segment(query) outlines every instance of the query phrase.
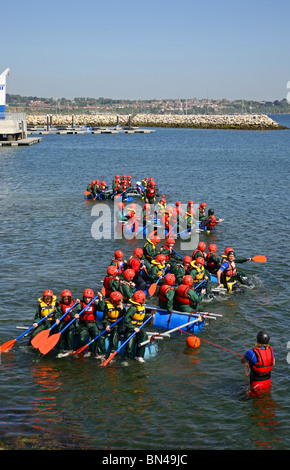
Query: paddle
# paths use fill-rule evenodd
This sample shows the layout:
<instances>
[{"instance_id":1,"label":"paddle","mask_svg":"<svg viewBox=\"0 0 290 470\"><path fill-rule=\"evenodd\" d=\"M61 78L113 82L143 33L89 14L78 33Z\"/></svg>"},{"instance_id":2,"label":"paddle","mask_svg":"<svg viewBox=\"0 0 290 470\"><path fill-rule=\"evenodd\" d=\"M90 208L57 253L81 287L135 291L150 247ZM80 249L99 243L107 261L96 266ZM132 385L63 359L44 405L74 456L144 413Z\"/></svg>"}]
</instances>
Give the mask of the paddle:
<instances>
[{"instance_id":1,"label":"paddle","mask_svg":"<svg viewBox=\"0 0 290 470\"><path fill-rule=\"evenodd\" d=\"M55 322L49 329L46 329L38 333L31 341L32 346L37 349L38 349L41 342L48 338L52 329L59 323ZM66 312L60 317L59 321L63 318L76 306L78 302L75 302L73 306Z\"/></svg>"},{"instance_id":2,"label":"paddle","mask_svg":"<svg viewBox=\"0 0 290 470\"><path fill-rule=\"evenodd\" d=\"M60 332L52 335L45 340L38 346L39 351L44 355L48 353L58 342L61 334L77 319L74 317ZM85 308L78 314L80 316L94 301L98 298L98 294L92 301L87 304Z\"/></svg>"},{"instance_id":3,"label":"paddle","mask_svg":"<svg viewBox=\"0 0 290 470\"><path fill-rule=\"evenodd\" d=\"M201 320L198 318L195 319L182 325L176 327L163 333L152 335L151 338L139 344L139 347L143 346L146 344L150 343L152 340L153 339L162 339L163 337L170 336L170 334L176 331L186 327L199 321Z\"/></svg>"},{"instance_id":4,"label":"paddle","mask_svg":"<svg viewBox=\"0 0 290 470\"><path fill-rule=\"evenodd\" d=\"M90 341L85 345L78 349L77 351L73 352L73 354L78 354L82 352L91 344L95 341L108 330L104 329L102 332L93 339ZM114 325L116 325L119 321L123 319L124 317L122 316L112 324L111 324L109 328L111 329Z\"/></svg>"},{"instance_id":5,"label":"paddle","mask_svg":"<svg viewBox=\"0 0 290 470\"><path fill-rule=\"evenodd\" d=\"M0 347L0 353L9 351L13 346L17 340L24 336L30 331L35 328L34 327L33 324L29 329L24 332L19 336L16 339L10 340L5 343L1 346ZM55 310L54 310L48 314L36 323L39 324L52 314Z\"/></svg>"},{"instance_id":6,"label":"paddle","mask_svg":"<svg viewBox=\"0 0 290 470\"><path fill-rule=\"evenodd\" d=\"M155 294L157 287L157 285L160 280L163 276L163 275L167 269L168 268L167 265L163 271L162 271L161 275L158 279L157 282L151 284L148 290L149 295L152 296Z\"/></svg>"},{"instance_id":7,"label":"paddle","mask_svg":"<svg viewBox=\"0 0 290 470\"><path fill-rule=\"evenodd\" d=\"M121 193L117 195L115 199L118 199L120 197L130 189L130 187L128 188L124 191Z\"/></svg>"},{"instance_id":8,"label":"paddle","mask_svg":"<svg viewBox=\"0 0 290 470\"><path fill-rule=\"evenodd\" d=\"M110 356L102 363L101 364L102 366L106 366L116 355L123 347L126 343L130 341L130 339L138 332L134 331L134 333L127 338L127 339L117 350L110 354ZM139 328L138 326L139 330L153 317L153 313Z\"/></svg>"},{"instance_id":9,"label":"paddle","mask_svg":"<svg viewBox=\"0 0 290 470\"><path fill-rule=\"evenodd\" d=\"M259 263L267 262L267 258L265 256L261 255L259 255L252 257L251 260Z\"/></svg>"}]
</instances>

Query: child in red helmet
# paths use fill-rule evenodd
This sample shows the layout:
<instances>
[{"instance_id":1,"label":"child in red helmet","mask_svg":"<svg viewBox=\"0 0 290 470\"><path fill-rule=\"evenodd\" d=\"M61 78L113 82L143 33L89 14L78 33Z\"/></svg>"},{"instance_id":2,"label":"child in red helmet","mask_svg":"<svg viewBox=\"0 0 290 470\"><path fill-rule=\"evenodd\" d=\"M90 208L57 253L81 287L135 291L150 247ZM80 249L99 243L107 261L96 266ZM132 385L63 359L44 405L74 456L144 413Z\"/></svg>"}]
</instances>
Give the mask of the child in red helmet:
<instances>
[{"instance_id":1,"label":"child in red helmet","mask_svg":"<svg viewBox=\"0 0 290 470\"><path fill-rule=\"evenodd\" d=\"M165 280L161 287L160 288L158 296L159 303L157 304L162 308L167 310L171 313L173 310L173 305L175 293L176 288L174 287L176 282L175 275L171 273L170 273L165 276Z\"/></svg>"},{"instance_id":2,"label":"child in red helmet","mask_svg":"<svg viewBox=\"0 0 290 470\"><path fill-rule=\"evenodd\" d=\"M103 308L103 313L102 324L106 331L101 337L100 335L99 344L101 353L99 357L101 359L103 359L106 353L106 347L105 342L107 337L109 340L109 344L110 354L117 350L118 347L119 335L120 330L121 332L123 320L117 321L122 317L124 317L126 313L126 309L124 305L122 293L115 291L111 293L109 298L104 301ZM115 323L118 321L117 325Z\"/></svg>"},{"instance_id":3,"label":"child in red helmet","mask_svg":"<svg viewBox=\"0 0 290 470\"><path fill-rule=\"evenodd\" d=\"M118 290L122 295L126 303L131 297L132 297L135 291L135 284L133 280L135 276L135 271L129 268L124 271L124 272L122 276L120 277L120 281Z\"/></svg>"},{"instance_id":4,"label":"child in red helmet","mask_svg":"<svg viewBox=\"0 0 290 470\"><path fill-rule=\"evenodd\" d=\"M205 289L202 289L199 295L198 295L193 287L193 279L191 275L186 275L183 279L183 283L179 285L175 292L174 303L174 309L182 312L186 312L191 313L196 310L197 306L203 299L206 292Z\"/></svg>"},{"instance_id":5,"label":"child in red helmet","mask_svg":"<svg viewBox=\"0 0 290 470\"><path fill-rule=\"evenodd\" d=\"M62 317L65 312L69 311L67 315L61 319L59 326L59 330L61 330L70 323L73 318L78 318L77 314L78 315L81 310L81 306L79 302L72 310L70 310L76 302L72 297L71 291L65 288L61 293L61 297L59 305L57 308L57 313L58 317ZM69 326L68 326L60 336L59 347L59 351L57 357L63 357L67 356L73 352L74 346L74 340L76 332L76 322L74 322Z\"/></svg>"},{"instance_id":6,"label":"child in red helmet","mask_svg":"<svg viewBox=\"0 0 290 470\"><path fill-rule=\"evenodd\" d=\"M146 312L145 306L146 296L143 291L140 290L135 292L133 296L129 301L130 305L125 316L124 322L125 328L125 339L128 339L135 331L136 333L126 345L125 355L128 359L133 358L141 362L144 362L145 346L140 347L139 344L147 340L147 334L143 327L142 329L139 328L144 322L151 314ZM135 352L135 345L136 347L136 355Z\"/></svg>"},{"instance_id":7,"label":"child in red helmet","mask_svg":"<svg viewBox=\"0 0 290 470\"><path fill-rule=\"evenodd\" d=\"M95 338L101 332L96 322L97 320L97 311L100 310L102 311L104 306L103 295L98 291L98 299L90 304L90 302L94 299L95 295L93 290L89 288L86 288L83 293L82 301L80 301L81 311L87 307L87 309L80 315L76 313L76 318L80 319L79 320L78 327L78 349L87 344L88 336L90 340ZM97 340L92 343L89 347L89 351L84 355L89 356L92 354L96 355L100 354L99 344Z\"/></svg>"},{"instance_id":8,"label":"child in red helmet","mask_svg":"<svg viewBox=\"0 0 290 470\"><path fill-rule=\"evenodd\" d=\"M56 310L59 305L57 298L53 293L52 289L46 289L43 293L42 297L38 298L39 303L36 310L34 320L34 324L33 322L34 329L30 338L30 342L37 334L45 329L49 329L55 322L58 322L58 318L60 318L59 314ZM38 325L37 323L44 317L48 315L50 313L52 314L49 316ZM57 326L52 330L58 329ZM53 331L54 334L57 331Z\"/></svg>"}]
</instances>

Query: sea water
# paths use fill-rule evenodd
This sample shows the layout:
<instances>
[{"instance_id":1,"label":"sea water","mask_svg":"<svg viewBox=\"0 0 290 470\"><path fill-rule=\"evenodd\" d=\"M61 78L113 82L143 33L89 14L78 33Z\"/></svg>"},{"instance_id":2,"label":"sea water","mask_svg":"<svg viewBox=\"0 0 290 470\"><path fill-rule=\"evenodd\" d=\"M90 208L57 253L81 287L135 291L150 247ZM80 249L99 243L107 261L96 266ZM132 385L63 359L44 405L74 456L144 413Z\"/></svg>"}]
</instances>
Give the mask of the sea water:
<instances>
[{"instance_id":1,"label":"sea water","mask_svg":"<svg viewBox=\"0 0 290 470\"><path fill-rule=\"evenodd\" d=\"M234 247L237 257L267 256L267 263L248 262L240 266L255 286L243 293L219 298L205 305L206 310L216 314L216 320L208 320L200 335L201 348L189 350L186 346L186 334L177 334L169 339L159 340L159 353L142 364L132 361L126 368L119 359L103 368L95 358L71 357L57 359L50 354L41 357L27 346L27 339L18 340L10 351L1 355L0 408L0 447L4 449L59 449L153 450L289 449L289 347L290 335L288 323L289 284L288 280L289 256L288 240L289 220L289 163L290 131L253 131L166 129L157 128L152 134L42 135L42 143L29 147L0 147L1 189L0 197L1 225L1 259L0 340L1 344L20 335L19 326L32 324L39 297L47 287L59 297L63 289L70 289L75 298L80 298L86 287L99 291L108 266L116 249L122 249L127 260L136 246L142 247L145 240L98 239L92 236L93 208L98 202L87 202L83 194L92 179L105 180L109 186L115 174L130 174L134 183L146 176L153 177L170 205L179 200L184 204L191 200L198 204L204 201L224 222L218 225L214 234L200 234L200 240L216 243L220 256L228 245ZM269 333L276 359L273 371L271 392L260 396L247 395L248 379L239 356L255 345L257 332L262 329ZM290 116L274 116L284 126L290 127ZM174 247L183 255L192 253L181 247L179 239Z\"/></svg>"}]
</instances>

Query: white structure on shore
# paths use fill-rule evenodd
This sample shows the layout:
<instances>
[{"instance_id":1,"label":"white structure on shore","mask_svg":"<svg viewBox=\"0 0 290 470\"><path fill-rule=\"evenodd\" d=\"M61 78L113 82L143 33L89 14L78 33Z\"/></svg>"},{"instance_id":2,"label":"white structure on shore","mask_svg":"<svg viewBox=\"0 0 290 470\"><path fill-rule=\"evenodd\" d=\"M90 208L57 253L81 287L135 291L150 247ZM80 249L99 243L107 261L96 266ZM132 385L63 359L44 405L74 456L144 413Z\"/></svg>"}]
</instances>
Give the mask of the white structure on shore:
<instances>
[{"instance_id":1,"label":"white structure on shore","mask_svg":"<svg viewBox=\"0 0 290 470\"><path fill-rule=\"evenodd\" d=\"M6 113L6 77L9 76L10 69L6 68L0 75L0 141L16 141L27 137L27 130L26 115L23 113Z\"/></svg>"}]
</instances>

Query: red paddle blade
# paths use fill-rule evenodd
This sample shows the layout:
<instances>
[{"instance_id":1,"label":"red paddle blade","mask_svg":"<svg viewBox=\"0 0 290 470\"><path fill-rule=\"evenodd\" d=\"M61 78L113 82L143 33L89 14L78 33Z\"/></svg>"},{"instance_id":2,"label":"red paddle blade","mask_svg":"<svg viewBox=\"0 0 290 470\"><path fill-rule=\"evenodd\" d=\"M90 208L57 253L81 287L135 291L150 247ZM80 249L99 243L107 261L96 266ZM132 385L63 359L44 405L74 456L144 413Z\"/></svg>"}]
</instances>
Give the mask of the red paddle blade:
<instances>
[{"instance_id":1,"label":"red paddle blade","mask_svg":"<svg viewBox=\"0 0 290 470\"><path fill-rule=\"evenodd\" d=\"M90 191L84 191L84 194L87 195L87 196L91 194Z\"/></svg>"},{"instance_id":2,"label":"red paddle blade","mask_svg":"<svg viewBox=\"0 0 290 470\"><path fill-rule=\"evenodd\" d=\"M44 355L46 354L53 349L56 344L58 343L61 333L56 333L48 338L47 340L42 342L39 346L38 348L40 352Z\"/></svg>"},{"instance_id":3,"label":"red paddle blade","mask_svg":"<svg viewBox=\"0 0 290 470\"><path fill-rule=\"evenodd\" d=\"M261 255L259 255L252 257L252 259L253 261L262 263L263 262L267 262L267 258L265 256Z\"/></svg>"},{"instance_id":4,"label":"red paddle blade","mask_svg":"<svg viewBox=\"0 0 290 470\"><path fill-rule=\"evenodd\" d=\"M45 340L49 337L50 332L49 328L38 333L31 341L32 346L37 349L41 343L41 342Z\"/></svg>"},{"instance_id":5,"label":"red paddle blade","mask_svg":"<svg viewBox=\"0 0 290 470\"><path fill-rule=\"evenodd\" d=\"M110 354L110 355L104 362L99 365L103 366L106 366L117 353L117 351L114 351L114 352Z\"/></svg>"},{"instance_id":6,"label":"red paddle blade","mask_svg":"<svg viewBox=\"0 0 290 470\"><path fill-rule=\"evenodd\" d=\"M154 284L151 284L148 290L149 295L152 296L155 294L157 286L157 283L152 283Z\"/></svg>"},{"instance_id":7,"label":"red paddle blade","mask_svg":"<svg viewBox=\"0 0 290 470\"><path fill-rule=\"evenodd\" d=\"M101 290L102 295L105 297L106 295L106 290L104 286L103 286Z\"/></svg>"},{"instance_id":8,"label":"red paddle blade","mask_svg":"<svg viewBox=\"0 0 290 470\"><path fill-rule=\"evenodd\" d=\"M5 343L4 344L0 346L0 353L9 351L13 346L16 341L16 339L12 339L14 340L10 340Z\"/></svg>"},{"instance_id":9,"label":"red paddle blade","mask_svg":"<svg viewBox=\"0 0 290 470\"><path fill-rule=\"evenodd\" d=\"M88 346L88 344L85 345L77 350L72 353L74 354L79 354L85 350Z\"/></svg>"}]
</instances>

